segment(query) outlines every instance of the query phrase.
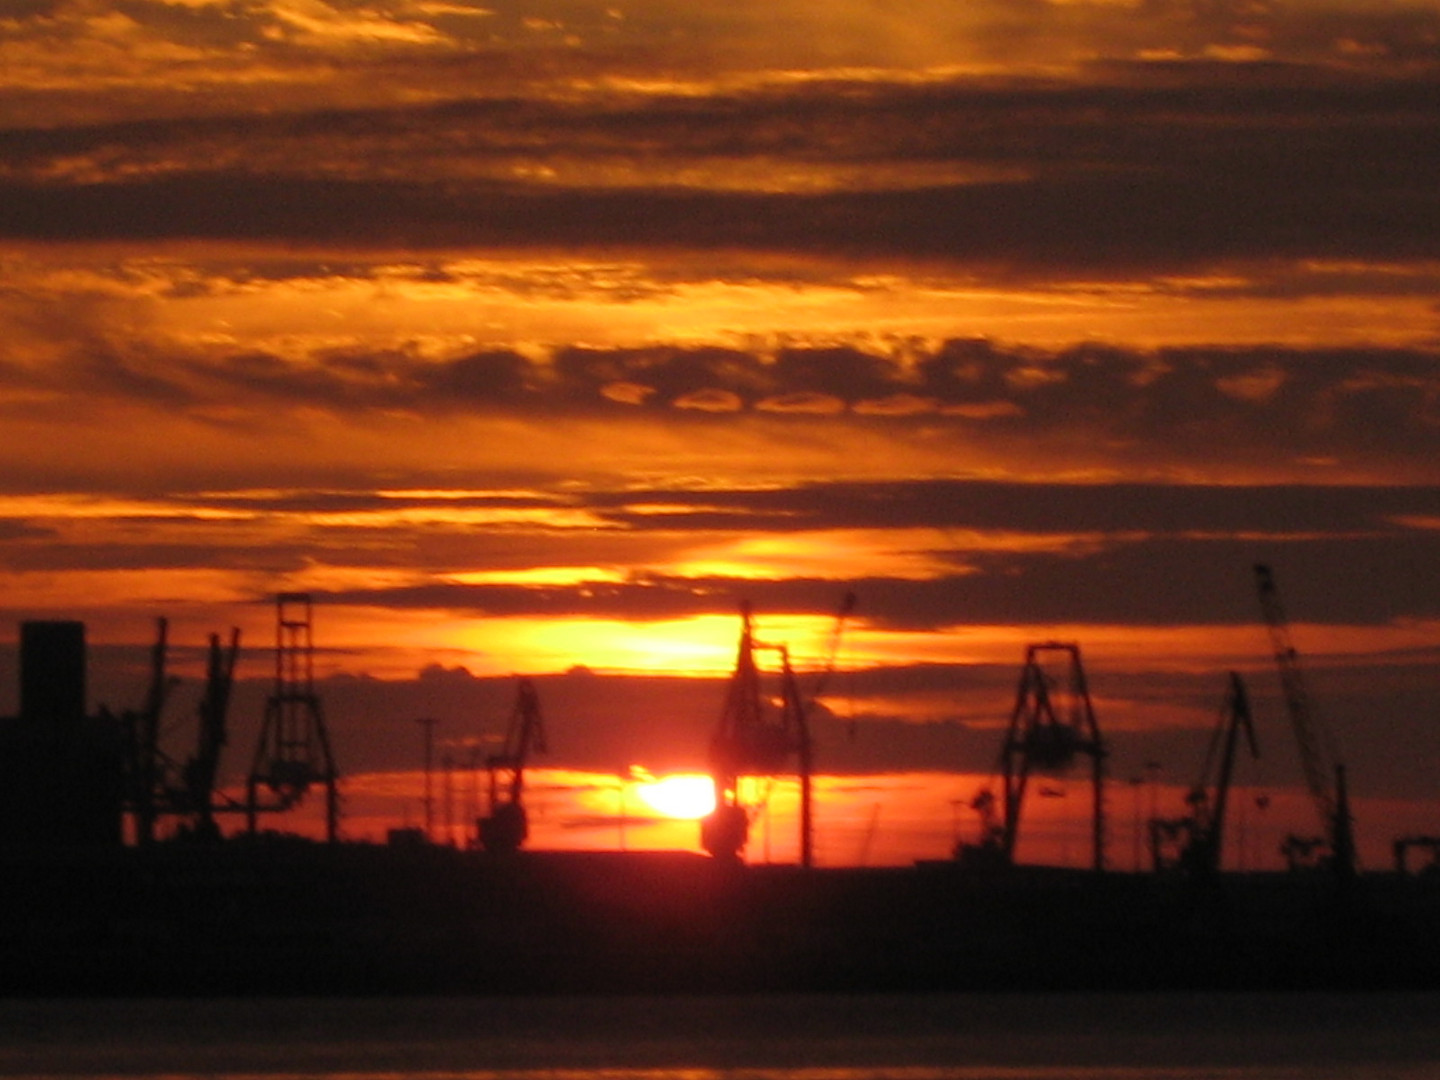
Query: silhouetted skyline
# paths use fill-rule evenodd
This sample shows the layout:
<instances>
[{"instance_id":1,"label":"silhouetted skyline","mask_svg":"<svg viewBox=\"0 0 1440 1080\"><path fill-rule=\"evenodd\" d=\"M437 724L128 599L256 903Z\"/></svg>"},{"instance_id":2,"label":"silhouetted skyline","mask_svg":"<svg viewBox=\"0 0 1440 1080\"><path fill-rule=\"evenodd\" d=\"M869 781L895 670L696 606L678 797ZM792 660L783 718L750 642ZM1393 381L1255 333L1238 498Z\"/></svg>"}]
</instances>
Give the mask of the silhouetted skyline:
<instances>
[{"instance_id":1,"label":"silhouetted skyline","mask_svg":"<svg viewBox=\"0 0 1440 1080\"><path fill-rule=\"evenodd\" d=\"M1319 702L1349 757L1360 828L1372 849L1436 816L1440 563L1439 14L1433 4L1041 3L842 5L294 3L78 5L60 0L12 13L0 35L0 641L24 618L85 620L94 656L93 701L129 705L140 695L154 617L170 618L178 672L199 680L206 634L243 628L237 723L264 693L273 594L298 589L316 597L318 664L346 774L379 777L416 767L415 716L442 716L458 746L500 723L511 675L541 676L559 770L693 768L718 707L712 687L680 680L729 670L740 601L812 671L844 591L857 593L818 761L834 777L986 770L1027 642L1072 639L1083 647L1124 815L1128 781L1156 758L1177 790L1192 778L1229 669L1245 672L1268 736L1266 785L1294 793L1299 782L1251 580L1252 562L1273 564ZM858 853L869 810L860 797L845 848ZM944 837L952 792L938 784L933 822Z\"/></svg>"}]
</instances>

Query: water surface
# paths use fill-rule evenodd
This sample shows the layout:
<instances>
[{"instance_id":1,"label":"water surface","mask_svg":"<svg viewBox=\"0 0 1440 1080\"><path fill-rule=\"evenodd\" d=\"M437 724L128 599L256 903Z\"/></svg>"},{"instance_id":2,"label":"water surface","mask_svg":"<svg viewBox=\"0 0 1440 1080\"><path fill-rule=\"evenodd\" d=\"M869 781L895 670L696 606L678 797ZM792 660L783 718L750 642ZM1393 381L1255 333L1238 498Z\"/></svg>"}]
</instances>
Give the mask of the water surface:
<instances>
[{"instance_id":1,"label":"water surface","mask_svg":"<svg viewBox=\"0 0 1440 1080\"><path fill-rule=\"evenodd\" d=\"M1440 1077L1440 995L1220 994L1095 995L971 994L924 996L653 997L0 1001L0 1076L266 1079L331 1077L335 1080L1065 1080L1372 1080Z\"/></svg>"}]
</instances>

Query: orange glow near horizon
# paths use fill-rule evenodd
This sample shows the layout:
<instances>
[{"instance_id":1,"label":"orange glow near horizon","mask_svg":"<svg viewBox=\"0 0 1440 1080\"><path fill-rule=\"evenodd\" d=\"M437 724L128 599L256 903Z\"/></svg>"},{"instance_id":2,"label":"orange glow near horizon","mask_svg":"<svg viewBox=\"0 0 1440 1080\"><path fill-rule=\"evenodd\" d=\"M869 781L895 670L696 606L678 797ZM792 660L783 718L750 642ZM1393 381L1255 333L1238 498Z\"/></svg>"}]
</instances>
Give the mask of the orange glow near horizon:
<instances>
[{"instance_id":1,"label":"orange glow near horizon","mask_svg":"<svg viewBox=\"0 0 1440 1080\"><path fill-rule=\"evenodd\" d=\"M957 842L977 839L979 819L968 804L992 779L974 774L914 772L814 777L816 865L821 866L907 866L919 861L950 859ZM649 777L642 768L609 774L579 770L527 769L528 850L700 851L699 823L689 813L679 817L649 805L642 790L683 779L686 792L697 790L701 775ZM1017 857L1019 863L1084 868L1091 866L1091 794L1088 780L1037 779L1023 809ZM1224 864L1236 870L1279 870L1285 866L1278 849L1286 834L1317 834L1315 806L1302 791L1238 785L1233 791ZM344 780L343 837L348 840L383 842L392 827L418 828L423 822L423 773L364 774ZM1111 779L1107 785L1106 862L1115 871L1149 870L1142 825L1153 807L1161 817L1182 815L1187 788L1170 782L1137 784ZM797 863L799 855L797 778L745 778L742 795L751 812L750 840L743 859L750 864ZM1362 865L1372 870L1389 867L1392 835L1433 833L1434 809L1428 801L1360 798L1352 803L1360 835ZM436 806L431 841L458 848L474 845L474 827L467 816L469 792L458 792L450 819ZM324 834L318 792L292 814L262 820L262 824L318 838Z\"/></svg>"},{"instance_id":2,"label":"orange glow near horizon","mask_svg":"<svg viewBox=\"0 0 1440 1080\"><path fill-rule=\"evenodd\" d=\"M561 673L579 665L596 672L712 677L732 670L739 631L739 614L706 614L659 620L510 616L502 618L468 618L425 611L398 612L372 609L348 612L344 626L317 628L317 636L347 652L326 664L348 663L363 653L369 674L389 678L413 676L428 660L463 666L476 675ZM834 616L774 616L760 621L767 638L788 643L797 669L821 661ZM333 619L331 612L322 609L315 617ZM847 645L847 661L858 659Z\"/></svg>"}]
</instances>

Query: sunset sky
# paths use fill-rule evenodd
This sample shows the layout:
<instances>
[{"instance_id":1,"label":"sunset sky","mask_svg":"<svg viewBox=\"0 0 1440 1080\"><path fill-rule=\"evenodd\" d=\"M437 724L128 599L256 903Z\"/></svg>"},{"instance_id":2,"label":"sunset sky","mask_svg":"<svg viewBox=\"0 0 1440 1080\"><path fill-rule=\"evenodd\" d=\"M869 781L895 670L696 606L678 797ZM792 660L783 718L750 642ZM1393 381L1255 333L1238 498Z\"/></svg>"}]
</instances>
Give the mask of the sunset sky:
<instances>
[{"instance_id":1,"label":"sunset sky","mask_svg":"<svg viewBox=\"0 0 1440 1080\"><path fill-rule=\"evenodd\" d=\"M1148 793L1169 813L1198 772L1230 669L1244 672L1255 700L1263 758L1247 783L1275 796L1250 859L1266 866L1288 821L1313 830L1250 570L1272 564L1315 699L1349 766L1363 858L1383 866L1395 834L1440 831L1440 1L1434 0L734 0L721 4L657 0L17 0L0 5L0 637L30 618L83 618L91 646L91 703L138 705L156 616L170 619L177 690L170 725L185 744L208 634L241 626L245 644L226 775L244 777L271 674L276 592L313 595L318 668L354 837L417 821L422 717L436 718L437 752L461 763L495 745L520 674L535 676L552 743L533 791L536 841L551 846L696 845L694 825L649 826L624 777L702 770L746 600L813 687L846 589L859 597L817 713L819 859L831 864L941 858L976 825L961 807L991 771L1028 642L1078 641L1110 753L1111 862L1131 865L1132 821ZM1073 777L1036 806L1031 858L1083 862L1085 795ZM749 856L795 857L782 782ZM0 657L0 714L15 711L14 644ZM446 789L465 819L476 778L460 770Z\"/></svg>"}]
</instances>

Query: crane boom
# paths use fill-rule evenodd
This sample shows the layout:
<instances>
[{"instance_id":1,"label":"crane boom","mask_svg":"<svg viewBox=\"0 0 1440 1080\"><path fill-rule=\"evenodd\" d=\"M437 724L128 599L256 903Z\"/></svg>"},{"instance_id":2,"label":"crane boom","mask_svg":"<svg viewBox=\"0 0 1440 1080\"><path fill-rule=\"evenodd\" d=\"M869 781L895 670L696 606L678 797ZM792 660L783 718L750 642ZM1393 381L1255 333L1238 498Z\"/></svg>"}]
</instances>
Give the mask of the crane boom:
<instances>
[{"instance_id":1,"label":"crane boom","mask_svg":"<svg viewBox=\"0 0 1440 1080\"><path fill-rule=\"evenodd\" d=\"M142 844L149 844L155 837L155 828L164 803L165 759L160 747L160 728L161 716L171 691L178 681L167 673L168 620L162 617L156 620L156 640L150 651L150 676L144 705L138 713L127 714L132 737L137 839Z\"/></svg>"},{"instance_id":2,"label":"crane boom","mask_svg":"<svg viewBox=\"0 0 1440 1080\"><path fill-rule=\"evenodd\" d=\"M1254 569L1258 593L1280 676L1287 710L1296 739L1306 783L1321 819L1331 861L1341 875L1353 874L1355 863L1354 839L1344 771L1327 730L1321 726L1312 704L1270 567L1265 564L1255 564ZM1291 843L1305 844L1300 838L1292 837L1287 840L1287 849Z\"/></svg>"},{"instance_id":3,"label":"crane boom","mask_svg":"<svg viewBox=\"0 0 1440 1080\"><path fill-rule=\"evenodd\" d=\"M547 752L546 740L537 691L530 678L519 678L515 702L510 715L503 752L488 757L490 814L478 822L480 842L487 851L504 853L516 851L528 836L528 821L522 798L525 766L531 752Z\"/></svg>"},{"instance_id":4,"label":"crane boom","mask_svg":"<svg viewBox=\"0 0 1440 1080\"><path fill-rule=\"evenodd\" d=\"M1333 759L1318 727L1312 703L1270 567L1264 563L1254 566L1258 594L1279 673L1287 711L1299 749L1305 781L1326 826L1335 817L1336 801L1332 787Z\"/></svg>"},{"instance_id":5,"label":"crane boom","mask_svg":"<svg viewBox=\"0 0 1440 1080\"><path fill-rule=\"evenodd\" d=\"M1226 810L1233 774L1237 736L1243 732L1252 758L1259 758L1259 753L1247 691L1239 673L1232 671L1224 708L1224 739L1218 773L1215 780L1213 801L1205 818L1204 845L1200 852L1204 856L1207 872L1218 872L1222 853Z\"/></svg>"},{"instance_id":6,"label":"crane boom","mask_svg":"<svg viewBox=\"0 0 1440 1080\"><path fill-rule=\"evenodd\" d=\"M838 657L840 644L846 620L854 610L857 600L854 592L847 592L843 597L835 616L828 642L824 666L809 696L811 702L820 697L834 672Z\"/></svg>"},{"instance_id":7,"label":"crane boom","mask_svg":"<svg viewBox=\"0 0 1440 1080\"><path fill-rule=\"evenodd\" d=\"M545 753L547 746L538 697L534 684L528 677L518 681L516 701L510 719L505 752L496 763L512 770L508 794L509 801L517 803L521 800L523 787L523 770L531 751Z\"/></svg>"},{"instance_id":8,"label":"crane boom","mask_svg":"<svg viewBox=\"0 0 1440 1080\"><path fill-rule=\"evenodd\" d=\"M222 650L219 636L212 633L210 640L206 687L198 708L199 730L196 752L184 767L184 783L188 803L196 818L195 827L197 836L209 840L219 836L214 817L214 795L221 751L227 740L227 718L240 642L240 628L232 628L228 650Z\"/></svg>"},{"instance_id":9,"label":"crane boom","mask_svg":"<svg viewBox=\"0 0 1440 1080\"><path fill-rule=\"evenodd\" d=\"M1185 800L1190 813L1180 818L1151 818L1149 823L1152 858L1157 872L1174 869L1197 880L1214 879L1221 869L1226 811L1232 781L1239 735L1243 734L1252 758L1259 756L1247 691L1239 673L1232 671L1217 725L1212 734L1205 762L1198 781L1187 794Z\"/></svg>"}]
</instances>

